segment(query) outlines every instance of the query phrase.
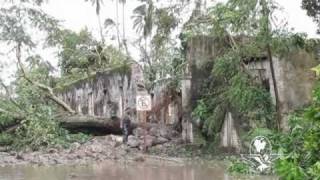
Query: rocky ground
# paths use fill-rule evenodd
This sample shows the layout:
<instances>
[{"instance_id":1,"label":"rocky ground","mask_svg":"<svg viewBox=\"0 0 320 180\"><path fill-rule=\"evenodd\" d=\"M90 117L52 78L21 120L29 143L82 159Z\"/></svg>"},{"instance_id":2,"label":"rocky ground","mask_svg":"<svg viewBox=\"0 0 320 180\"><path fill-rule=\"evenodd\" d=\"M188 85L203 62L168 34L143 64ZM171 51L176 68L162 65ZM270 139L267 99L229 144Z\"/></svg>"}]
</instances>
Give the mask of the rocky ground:
<instances>
[{"instance_id":1,"label":"rocky ground","mask_svg":"<svg viewBox=\"0 0 320 180\"><path fill-rule=\"evenodd\" d=\"M127 144L123 144L121 136L110 135L93 137L92 139L83 144L75 143L71 144L70 148L66 149L58 148L53 148L42 151L32 152L0 152L0 166L27 164L47 165L60 164L86 164L90 162L101 162L106 160L129 161L144 161L145 157L149 156L161 158L165 158L169 156L176 157L178 147L182 146L182 141L177 132L172 127L162 127L158 125L152 125L146 129L148 129L146 133L142 128L136 128L133 132L133 134L129 136ZM145 144L149 152L143 153L142 151Z\"/></svg>"}]
</instances>

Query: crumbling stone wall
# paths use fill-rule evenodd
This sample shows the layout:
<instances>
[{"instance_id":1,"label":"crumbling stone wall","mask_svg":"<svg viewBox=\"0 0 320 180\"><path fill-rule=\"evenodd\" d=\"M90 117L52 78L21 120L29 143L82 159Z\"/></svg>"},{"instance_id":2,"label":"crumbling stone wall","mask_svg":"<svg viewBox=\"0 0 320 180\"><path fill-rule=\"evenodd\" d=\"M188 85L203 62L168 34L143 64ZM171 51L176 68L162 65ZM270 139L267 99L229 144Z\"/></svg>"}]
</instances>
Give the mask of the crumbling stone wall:
<instances>
[{"instance_id":1,"label":"crumbling stone wall","mask_svg":"<svg viewBox=\"0 0 320 180\"><path fill-rule=\"evenodd\" d=\"M109 71L97 73L95 76L75 82L59 92L59 96L79 114L103 117L106 119L117 118L122 118L126 109L131 109L131 120L135 123L139 123L143 122L141 114L136 111L136 95L143 89L144 83L142 68L137 64L134 63L131 67L129 71L120 71L116 69ZM150 122L168 124L172 124L178 121L181 113L181 100L179 100L179 95L171 92L166 83L156 85L155 89L152 93L152 111L147 114L148 116L147 120Z\"/></svg>"},{"instance_id":2,"label":"crumbling stone wall","mask_svg":"<svg viewBox=\"0 0 320 180\"><path fill-rule=\"evenodd\" d=\"M191 101L192 105L191 105L194 109L194 106L199 98L201 94L201 89L202 85L204 82L209 76L211 72L213 63L212 62L213 59L215 54L216 49L217 49L213 42L215 42L213 37L202 36L198 36L190 39L187 44L186 53L186 57L188 64L187 70L186 74L191 74L191 83L192 81L191 90Z\"/></svg>"},{"instance_id":3,"label":"crumbling stone wall","mask_svg":"<svg viewBox=\"0 0 320 180\"><path fill-rule=\"evenodd\" d=\"M311 102L312 98L312 92L316 79L315 73L311 71L311 68L316 66L318 63L314 55L303 50L292 52L287 56L279 58L280 57L274 57L274 63L275 77L279 94L280 108L281 113L282 117L281 124L281 128L284 130L288 130L288 115L293 111L303 107L307 105ZM275 95L274 91L273 82L271 75L270 65L268 59L261 59L257 61L253 61L248 64L248 69L255 73L256 77L259 77L260 80L268 82L269 90L271 94L274 104L275 102Z\"/></svg>"},{"instance_id":4,"label":"crumbling stone wall","mask_svg":"<svg viewBox=\"0 0 320 180\"><path fill-rule=\"evenodd\" d=\"M180 120L182 111L181 106L181 94L178 92L174 90L169 88L169 84L167 83L158 83L160 84L156 84L151 93L152 99L152 110L149 114L149 121L154 122L158 122L164 124L174 124Z\"/></svg>"},{"instance_id":5,"label":"crumbling stone wall","mask_svg":"<svg viewBox=\"0 0 320 180\"><path fill-rule=\"evenodd\" d=\"M108 118L118 117L122 117L125 109L130 108L135 109L136 86L136 82L132 78L132 74L135 74L134 70L126 72L125 71L111 70L112 71L100 72L93 77L79 81L71 85L64 90L60 95L66 103L70 105L76 112L80 114L96 116ZM136 120L135 116L131 117L135 122Z\"/></svg>"},{"instance_id":6,"label":"crumbling stone wall","mask_svg":"<svg viewBox=\"0 0 320 180\"><path fill-rule=\"evenodd\" d=\"M240 153L241 149L241 145L240 138L238 132L238 131L236 128L235 121L232 115L232 114L233 113L227 112L225 116L224 122L222 128L220 138L221 138L220 143L220 147L228 152L235 152Z\"/></svg>"},{"instance_id":7,"label":"crumbling stone wall","mask_svg":"<svg viewBox=\"0 0 320 180\"><path fill-rule=\"evenodd\" d=\"M282 116L281 126L284 130L288 129L288 114L295 110L303 107L311 102L312 88L313 90L315 79L315 75L310 69L319 63L316 59L313 54L302 51L291 52L288 56L279 58L280 57L274 57L274 66L276 79L278 87L280 103L280 108ZM202 36L198 36L190 39L187 44L187 48L186 57L188 65L187 71L191 77L191 88L190 92L192 99L189 105L194 108L198 99L201 94L202 85L209 76L211 72L215 57L219 52L220 47L226 44L223 42L218 42L212 37ZM248 62L248 67L253 75L255 75L257 79L263 83L270 92L275 103L273 82L272 81L270 67L268 59L264 58L258 58L255 60ZM234 128L227 130L226 121L225 119L221 140L223 145L227 145L227 139L225 132L235 132ZM236 124L240 122L235 118L234 120L235 128L240 127ZM227 146L234 147L238 147L237 143L232 143ZM238 142L235 139L230 142ZM229 135L229 137L235 137L237 136Z\"/></svg>"}]
</instances>

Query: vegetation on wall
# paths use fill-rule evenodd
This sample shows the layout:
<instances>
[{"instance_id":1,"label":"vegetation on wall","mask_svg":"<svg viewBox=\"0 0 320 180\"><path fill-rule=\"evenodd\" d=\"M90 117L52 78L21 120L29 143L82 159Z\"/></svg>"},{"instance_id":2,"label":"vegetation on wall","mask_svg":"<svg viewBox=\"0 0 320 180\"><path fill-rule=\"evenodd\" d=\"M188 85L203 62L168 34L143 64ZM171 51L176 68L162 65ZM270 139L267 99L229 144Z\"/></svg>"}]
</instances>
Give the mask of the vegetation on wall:
<instances>
[{"instance_id":1,"label":"vegetation on wall","mask_svg":"<svg viewBox=\"0 0 320 180\"><path fill-rule=\"evenodd\" d=\"M196 20L190 23L200 23L208 28L210 23L214 25L208 33L207 29L200 30L188 28L183 37L188 37L197 35L199 31L208 35L211 33L214 37L223 37L222 42L226 39L229 43L229 47L218 52L215 59L211 77L208 78L207 85L204 89L203 97L194 111L194 115L203 120L203 131L210 136L214 136L220 131L223 119L226 111L232 111L236 114L240 114L240 118L252 120L256 124L260 124L260 128L256 128L248 132L246 137L250 141L252 137L259 135L263 135L269 138L272 142L274 151L284 155L275 163L275 172L283 179L318 179L320 174L319 167L319 126L317 120L319 116L319 109L318 96L320 91L319 84L314 91L313 102L311 106L303 110L292 114L290 120L290 130L288 133L276 131L276 128L273 114L276 110L272 105L269 93L260 83L256 82L250 73L246 69L246 64L250 59L259 60L261 56L269 53L276 56L286 56L289 52L301 49L317 54L318 44L318 40L308 39L305 34L293 33L284 27L277 27L273 29L268 28L268 23L267 19L272 17L272 12L278 7L270 1L247 1L245 5L239 1L230 0L225 4L219 4L212 9L210 14L212 18L202 17L206 20ZM243 173L249 173L249 167L241 161L236 160L228 170ZM319 66L312 69L319 75ZM265 11L270 14L266 16Z\"/></svg>"},{"instance_id":2,"label":"vegetation on wall","mask_svg":"<svg viewBox=\"0 0 320 180\"><path fill-rule=\"evenodd\" d=\"M59 65L62 76L56 80L56 86L61 87L69 84L81 79L84 79L93 76L98 72L100 72L116 68L129 69L129 64L132 63L132 59L114 47L105 45L95 39L87 29L83 29L78 33L68 30L60 30L56 31L54 35L51 36L50 42L50 46L58 47L62 50L58 51Z\"/></svg>"},{"instance_id":3,"label":"vegetation on wall","mask_svg":"<svg viewBox=\"0 0 320 180\"><path fill-rule=\"evenodd\" d=\"M308 40L304 34L294 33L289 30L284 26L273 26L271 29L271 24L276 12L280 9L274 1L265 0L261 1L255 0L251 0L244 4L236 0L230 0L225 3L219 3L210 9L208 13L192 21L187 22L193 26L185 25L185 30L182 37L186 39L195 36L203 34L214 37L217 43L225 43L226 47L221 47L216 51L213 63L212 75L208 78L207 85L204 89L203 96L193 114L203 120L204 130L207 134L212 135L217 133L221 127L225 112L230 111L237 115L240 115L240 119L244 119L248 120L251 127L266 127L279 130L285 127L280 127L280 114L278 106L277 94L275 91L276 104L276 108L271 101L270 92L274 90L262 83L260 77L249 71L247 65L250 63L264 59L269 61L272 77L274 82L273 86L277 88L277 83L272 70L275 68L272 59L273 56L282 57L293 51L300 49L304 49L310 52L316 53L317 45L317 40ZM201 24L204 28L199 30L200 26L194 26L194 24Z\"/></svg>"},{"instance_id":4,"label":"vegetation on wall","mask_svg":"<svg viewBox=\"0 0 320 180\"><path fill-rule=\"evenodd\" d=\"M226 112L233 112L235 116L239 114L239 119L248 120L248 123L252 126L273 126L273 116L274 110L269 92L262 87L261 83L257 82L250 74L247 74L241 66L241 58L236 54L229 53L215 59L215 63L212 72L211 76L207 83L207 87L204 88L203 93L202 100L200 100L198 105L194 111L194 115L200 118L203 122L203 130L207 135L214 136L220 132L225 115Z\"/></svg>"},{"instance_id":5,"label":"vegetation on wall","mask_svg":"<svg viewBox=\"0 0 320 180\"><path fill-rule=\"evenodd\" d=\"M195 110L194 114L204 121L204 129L209 135L216 134L220 131L225 112L229 111L240 115L239 119L244 119L248 120L251 127L257 126L267 126L274 129L275 110L272 104L269 92L263 85L261 81L257 81L257 77L248 71L247 64L260 58L267 51L270 46L270 41L273 37L272 31L265 29L269 22L265 19L268 19L270 14L266 15L264 13L266 7L270 13L275 8L270 0L263 3L259 1L251 1L245 5L240 2L231 0L224 4L218 4L211 9L208 16L212 17L206 21L211 22L213 25L210 31L211 35L215 37L220 37L222 41L227 41L227 46L218 51L214 60L211 79L212 85L205 89L203 100ZM207 115L203 117L203 113L199 113L199 109L203 109L204 105L207 109Z\"/></svg>"},{"instance_id":6,"label":"vegetation on wall","mask_svg":"<svg viewBox=\"0 0 320 180\"><path fill-rule=\"evenodd\" d=\"M319 153L320 144L319 140L320 136L319 110L320 101L320 87L318 81L313 93L313 100L312 104L308 107L292 114L290 118L290 131L286 133L281 133L273 136L274 145L283 155L277 162L275 166L276 171L279 176L283 179L293 180L294 179L319 179L320 175L320 168L319 164L320 160ZM313 69L316 71L320 71L318 67Z\"/></svg>"}]
</instances>

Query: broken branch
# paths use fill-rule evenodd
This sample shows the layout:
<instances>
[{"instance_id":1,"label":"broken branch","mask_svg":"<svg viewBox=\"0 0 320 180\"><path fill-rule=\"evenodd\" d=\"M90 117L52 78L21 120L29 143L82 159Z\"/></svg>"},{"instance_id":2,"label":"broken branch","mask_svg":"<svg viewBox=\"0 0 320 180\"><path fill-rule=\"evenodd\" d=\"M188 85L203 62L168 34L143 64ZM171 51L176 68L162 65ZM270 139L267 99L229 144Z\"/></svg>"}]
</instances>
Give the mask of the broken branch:
<instances>
[{"instance_id":1,"label":"broken branch","mask_svg":"<svg viewBox=\"0 0 320 180\"><path fill-rule=\"evenodd\" d=\"M18 43L16 50L16 55L18 63L18 66L22 73L23 78L27 80L30 83L36 86L40 89L46 92L51 100L53 100L56 104L60 106L65 110L71 114L75 114L76 112L67 104L59 98L54 94L53 89L48 86L35 81L28 77L25 70L23 65L21 61L21 43Z\"/></svg>"}]
</instances>

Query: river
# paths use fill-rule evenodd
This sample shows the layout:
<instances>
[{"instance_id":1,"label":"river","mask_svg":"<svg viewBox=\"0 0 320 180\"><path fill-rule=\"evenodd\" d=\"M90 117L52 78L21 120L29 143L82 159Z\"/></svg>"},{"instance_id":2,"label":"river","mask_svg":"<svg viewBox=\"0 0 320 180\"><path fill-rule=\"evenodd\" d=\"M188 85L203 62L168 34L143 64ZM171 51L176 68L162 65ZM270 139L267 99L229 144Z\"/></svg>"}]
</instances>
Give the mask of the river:
<instances>
[{"instance_id":1,"label":"river","mask_svg":"<svg viewBox=\"0 0 320 180\"><path fill-rule=\"evenodd\" d=\"M274 180L278 178L267 176L232 176L226 173L224 166L220 163L200 164L194 165L190 164L186 165L180 165L176 163L150 162L121 163L117 162L103 162L103 163L88 165L79 165L67 166L63 165L57 166L14 166L0 167L0 180L235 180L239 179L266 180Z\"/></svg>"}]
</instances>

